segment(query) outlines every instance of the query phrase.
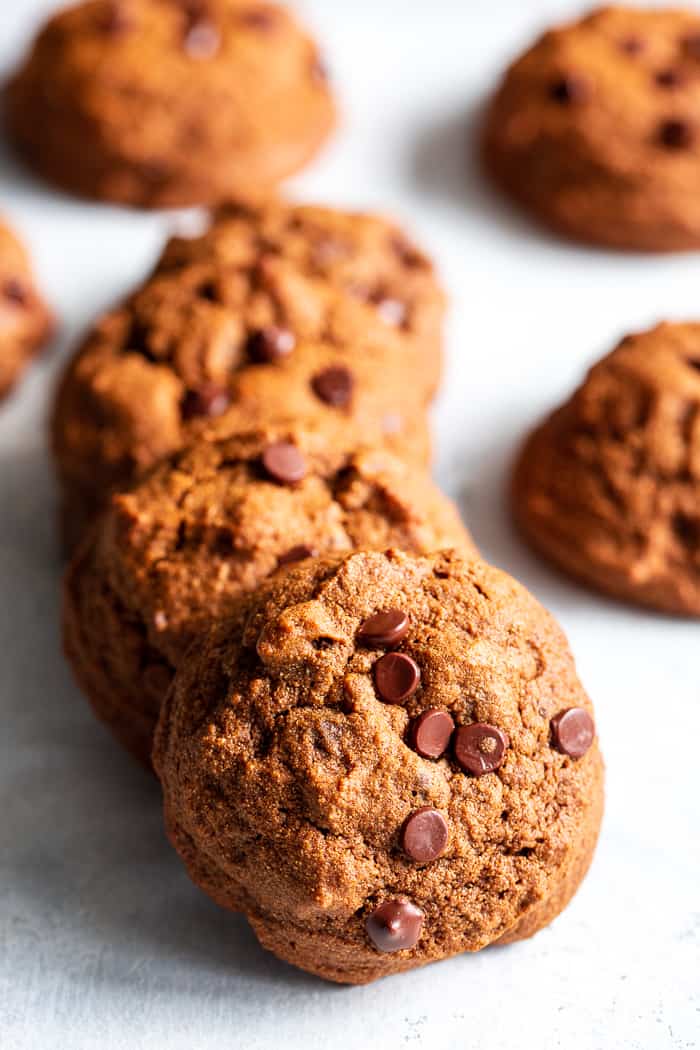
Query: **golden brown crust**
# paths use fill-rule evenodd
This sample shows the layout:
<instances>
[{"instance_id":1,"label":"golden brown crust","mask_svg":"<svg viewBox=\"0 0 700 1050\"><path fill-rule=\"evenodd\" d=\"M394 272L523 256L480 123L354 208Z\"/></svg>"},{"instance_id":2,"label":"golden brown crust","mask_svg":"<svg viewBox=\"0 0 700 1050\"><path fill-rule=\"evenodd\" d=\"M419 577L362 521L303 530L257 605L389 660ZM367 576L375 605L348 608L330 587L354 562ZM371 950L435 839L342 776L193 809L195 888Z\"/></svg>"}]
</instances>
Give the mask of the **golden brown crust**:
<instances>
[{"instance_id":1,"label":"golden brown crust","mask_svg":"<svg viewBox=\"0 0 700 1050\"><path fill-rule=\"evenodd\" d=\"M159 702L190 643L216 619L224 615L239 596L252 590L283 564L315 556L360 548L381 549L394 545L423 554L444 546L458 546L475 555L475 548L454 507L424 474L381 449L364 446L345 447L321 425L302 427L296 425L241 432L223 441L198 443L158 467L129 493L116 495L106 516L78 553L66 579L64 629L66 650L76 675L98 714L139 757L147 760ZM307 474L299 483L286 485L271 478L262 465L266 449L281 441L292 443L303 457Z\"/></svg>"},{"instance_id":2,"label":"golden brown crust","mask_svg":"<svg viewBox=\"0 0 700 1050\"><path fill-rule=\"evenodd\" d=\"M258 0L205 0L182 5L164 0L88 0L57 13L48 21L7 89L7 118L10 134L27 161L48 180L80 196L146 207L212 204L237 195L264 194L312 158L335 122L334 105L316 46L284 7Z\"/></svg>"},{"instance_id":3,"label":"golden brown crust","mask_svg":"<svg viewBox=\"0 0 700 1050\"><path fill-rule=\"evenodd\" d=\"M666 8L655 10L611 6L595 10L581 20L547 32L510 67L490 107L485 126L483 146L486 165L497 184L544 223L568 237L613 248L646 251L678 251L700 247L700 127L697 118L700 107L700 18L696 11Z\"/></svg>"},{"instance_id":4,"label":"golden brown crust","mask_svg":"<svg viewBox=\"0 0 700 1050\"><path fill-rule=\"evenodd\" d=\"M230 430L282 418L319 418L334 430L353 430L372 443L383 442L402 457L425 463L430 453L425 408L437 385L441 361L441 324L445 302L431 265L394 224L379 217L275 202L261 207L232 206L221 212L205 236L189 241L177 237L169 244L153 277L124 304L102 317L68 366L57 395L52 424L53 448L63 490L66 520L76 534L113 489L124 487L151 465L212 426L212 419L186 412L188 399L202 390L220 390L229 409L226 419L213 422ZM319 393L317 378L328 368L347 370L352 386L347 404L329 404ZM282 334L284 355L260 364L255 339L265 332Z\"/></svg>"},{"instance_id":5,"label":"golden brown crust","mask_svg":"<svg viewBox=\"0 0 700 1050\"><path fill-rule=\"evenodd\" d=\"M700 324L663 324L647 332L625 338L615 351L596 365L574 395L530 436L519 458L512 485L515 516L523 532L539 551L573 576L614 597L675 614L700 616Z\"/></svg>"},{"instance_id":6,"label":"golden brown crust","mask_svg":"<svg viewBox=\"0 0 700 1050\"><path fill-rule=\"evenodd\" d=\"M35 285L29 259L23 247L11 229L0 220L0 399L8 395L16 384L31 361L45 345L53 328L52 316Z\"/></svg>"},{"instance_id":7,"label":"golden brown crust","mask_svg":"<svg viewBox=\"0 0 700 1050\"><path fill-rule=\"evenodd\" d=\"M602 813L603 767L596 741L576 761L553 747L552 718L572 707L592 712L560 628L523 588L500 571L450 552L421 558L393 551L306 562L264 585L183 662L161 714L153 758L163 786L167 829L195 881L221 905L245 911L262 943L287 961L333 981L359 984L464 951L530 934L552 919L571 897L590 861ZM503 764L479 777L464 773L450 753L435 761L420 757L411 745L410 720L429 707L450 711L458 727L486 722L507 736ZM377 666L385 651L367 648L359 639L359 626L377 611L394 608L409 614L409 630L398 646L401 659L413 658L420 670L420 686L402 703L383 702L377 690ZM397 899L423 911L422 927L414 947L378 952L365 925L376 906ZM439 810L448 823L448 846L442 856L421 865L401 849L401 830L408 815L425 805Z\"/></svg>"}]
</instances>

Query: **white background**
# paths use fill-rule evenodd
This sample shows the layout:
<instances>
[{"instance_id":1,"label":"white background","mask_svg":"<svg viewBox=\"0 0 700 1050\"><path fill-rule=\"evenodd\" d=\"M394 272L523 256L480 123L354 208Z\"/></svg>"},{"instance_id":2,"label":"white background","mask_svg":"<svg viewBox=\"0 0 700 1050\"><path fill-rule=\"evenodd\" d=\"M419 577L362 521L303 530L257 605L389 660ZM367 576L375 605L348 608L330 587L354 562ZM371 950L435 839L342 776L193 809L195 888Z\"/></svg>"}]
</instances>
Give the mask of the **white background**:
<instances>
[{"instance_id":1,"label":"white background","mask_svg":"<svg viewBox=\"0 0 700 1050\"><path fill-rule=\"evenodd\" d=\"M436 255L452 297L447 377L436 415L439 479L459 502L486 556L518 575L563 622L576 653L582 678L594 699L608 770L608 806L600 847L589 878L568 912L531 942L466 956L362 989L333 988L263 954L242 919L222 912L191 887L161 832L158 790L93 722L61 659L58 622L59 563L54 532L52 487L45 445L45 411L56 372L79 330L145 272L175 219L71 202L33 181L0 152L0 204L30 241L46 292L60 314L63 330L56 349L0 411L0 1041L1 1050L167 1050L419 1047L479 1050L689 1048L700 1044L700 826L698 797L700 714L698 626L620 607L579 589L540 564L514 536L503 501L508 464L528 425L571 389L586 367L624 332L662 318L700 315L700 257L632 258L569 247L542 235L490 196L474 169L467 141L479 106L505 60L549 20L578 7L559 0L310 0L303 8L325 44L342 100L345 125L319 163L293 187L307 199L387 209L402 217ZM49 0L1 0L0 67L8 69Z\"/></svg>"}]
</instances>

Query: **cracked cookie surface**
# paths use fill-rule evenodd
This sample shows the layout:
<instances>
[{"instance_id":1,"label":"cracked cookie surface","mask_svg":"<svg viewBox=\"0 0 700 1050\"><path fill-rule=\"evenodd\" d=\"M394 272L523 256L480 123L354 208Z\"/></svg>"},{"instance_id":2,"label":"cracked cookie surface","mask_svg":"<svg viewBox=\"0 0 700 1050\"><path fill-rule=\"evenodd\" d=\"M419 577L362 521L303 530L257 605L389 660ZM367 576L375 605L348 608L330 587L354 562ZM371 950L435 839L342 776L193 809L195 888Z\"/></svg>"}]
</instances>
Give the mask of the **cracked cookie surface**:
<instances>
[{"instance_id":1,"label":"cracked cookie surface","mask_svg":"<svg viewBox=\"0 0 700 1050\"><path fill-rule=\"evenodd\" d=\"M159 705L188 645L216 618L223 616L241 594L252 590L277 569L311 557L361 548L381 549L393 545L423 554L443 546L458 546L475 555L475 548L452 503L440 493L427 476L381 449L358 445L350 449L322 426L290 426L240 432L226 440L199 442L162 464L130 492L115 496L109 511L78 553L66 579L64 628L65 646L76 675L97 713L132 751L147 763Z\"/></svg>"},{"instance_id":2,"label":"cracked cookie surface","mask_svg":"<svg viewBox=\"0 0 700 1050\"><path fill-rule=\"evenodd\" d=\"M42 349L50 335L53 327L52 317L45 303L37 290L26 251L9 226L0 219L0 400L8 395L15 386L31 361Z\"/></svg>"},{"instance_id":3,"label":"cracked cookie surface","mask_svg":"<svg viewBox=\"0 0 700 1050\"><path fill-rule=\"evenodd\" d=\"M485 162L496 183L544 223L566 236L618 249L665 251L697 249L700 243L700 17L696 11L676 9L644 9L611 6L595 10L581 20L547 32L510 67L490 107L484 133Z\"/></svg>"},{"instance_id":4,"label":"cracked cookie surface","mask_svg":"<svg viewBox=\"0 0 700 1050\"><path fill-rule=\"evenodd\" d=\"M524 533L539 551L573 576L614 597L673 613L700 617L700 324L664 324L643 333L626 337L616 349L595 366L569 401L534 431L527 442L516 467L513 491L515 515Z\"/></svg>"},{"instance_id":5,"label":"cracked cookie surface","mask_svg":"<svg viewBox=\"0 0 700 1050\"><path fill-rule=\"evenodd\" d=\"M560 627L522 587L502 572L452 551L421 557L390 551L311 560L265 583L185 659L162 709L153 758L163 785L167 830L195 882L223 906L245 912L262 944L287 961L330 980L357 984L459 953L531 935L555 917L575 892L591 860L602 812L603 769L588 701Z\"/></svg>"},{"instance_id":6,"label":"cracked cookie surface","mask_svg":"<svg viewBox=\"0 0 700 1050\"><path fill-rule=\"evenodd\" d=\"M123 304L99 320L67 368L58 391L52 421L52 445L63 492L64 531L70 544L114 489L128 486L142 471L227 417L231 428L283 418L319 417L333 430L358 430L368 442L383 442L402 457L425 463L430 452L425 408L440 378L443 295L429 261L393 223L377 216L275 202L262 206L230 206L220 212L211 228L200 238L171 240L153 276Z\"/></svg>"},{"instance_id":7,"label":"cracked cookie surface","mask_svg":"<svg viewBox=\"0 0 700 1050\"><path fill-rule=\"evenodd\" d=\"M258 0L190 0L186 4L160 0L87 0L55 14L43 28L7 89L7 123L16 145L31 166L50 181L77 195L145 207L162 207L216 203L237 195L264 194L311 159L333 126L336 117L329 86L317 47L285 8Z\"/></svg>"}]
</instances>

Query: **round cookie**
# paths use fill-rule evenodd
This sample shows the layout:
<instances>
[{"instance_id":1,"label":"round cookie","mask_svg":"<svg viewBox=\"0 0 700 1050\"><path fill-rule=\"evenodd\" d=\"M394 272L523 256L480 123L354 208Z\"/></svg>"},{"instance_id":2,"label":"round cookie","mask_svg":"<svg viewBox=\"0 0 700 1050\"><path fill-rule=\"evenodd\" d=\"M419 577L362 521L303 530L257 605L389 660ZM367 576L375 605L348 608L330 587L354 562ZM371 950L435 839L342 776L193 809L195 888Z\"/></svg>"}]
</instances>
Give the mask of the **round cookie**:
<instances>
[{"instance_id":1,"label":"round cookie","mask_svg":"<svg viewBox=\"0 0 700 1050\"><path fill-rule=\"evenodd\" d=\"M53 326L50 312L36 289L28 256L12 230L0 219L0 399L6 396L16 384L28 365L46 343Z\"/></svg>"},{"instance_id":2,"label":"round cookie","mask_svg":"<svg viewBox=\"0 0 700 1050\"><path fill-rule=\"evenodd\" d=\"M145 207L162 207L215 203L236 195L263 195L313 157L334 123L334 106L317 48L284 7L257 0L88 0L55 14L41 31L25 61L8 86L6 111L9 133L28 163L46 179L79 196Z\"/></svg>"},{"instance_id":3,"label":"round cookie","mask_svg":"<svg viewBox=\"0 0 700 1050\"><path fill-rule=\"evenodd\" d=\"M154 462L183 446L225 412L234 417L231 428L282 417L318 416L334 428L348 424L372 442L384 441L399 455L425 463L430 447L424 408L439 379L444 298L430 263L393 224L383 218L273 202L260 208L229 206L204 236L190 241L178 237L168 245L155 275L122 305L101 318L69 364L59 389L53 416L53 448L64 497L64 530L70 544L113 489L124 487Z\"/></svg>"},{"instance_id":4,"label":"round cookie","mask_svg":"<svg viewBox=\"0 0 700 1050\"><path fill-rule=\"evenodd\" d=\"M676 251L700 248L700 14L692 10L604 7L576 22L548 32L511 66L491 105L484 130L484 156L489 173L506 192L547 225L569 237L618 249L645 251Z\"/></svg>"},{"instance_id":5,"label":"round cookie","mask_svg":"<svg viewBox=\"0 0 700 1050\"><path fill-rule=\"evenodd\" d=\"M676 614L700 616L700 324L665 324L638 335L630 336L591 370L585 381L568 402L541 425L528 439L515 470L513 493L515 515L524 534L540 552L570 574L597 589L621 599Z\"/></svg>"},{"instance_id":6,"label":"round cookie","mask_svg":"<svg viewBox=\"0 0 700 1050\"><path fill-rule=\"evenodd\" d=\"M427 476L380 449L357 444L351 449L321 427L291 425L241 432L221 441L201 441L160 465L129 493L116 495L107 514L82 545L66 578L64 627L65 647L78 679L97 712L127 747L145 761L149 760L152 736L160 703L188 645L244 593L252 590L273 571L309 557L359 548L381 549L394 545L424 554L442 546L459 546L473 555L477 553L451 502L439 492Z\"/></svg>"},{"instance_id":7,"label":"round cookie","mask_svg":"<svg viewBox=\"0 0 700 1050\"><path fill-rule=\"evenodd\" d=\"M163 785L167 831L195 881L221 905L245 912L262 944L287 961L335 982L362 983L448 956L529 935L553 919L573 895L592 858L603 806L603 771L589 701L575 673L574 662L559 626L522 587L500 571L451 551L422 558L390 551L308 561L267 583L185 659L162 709L153 758Z\"/></svg>"}]
</instances>

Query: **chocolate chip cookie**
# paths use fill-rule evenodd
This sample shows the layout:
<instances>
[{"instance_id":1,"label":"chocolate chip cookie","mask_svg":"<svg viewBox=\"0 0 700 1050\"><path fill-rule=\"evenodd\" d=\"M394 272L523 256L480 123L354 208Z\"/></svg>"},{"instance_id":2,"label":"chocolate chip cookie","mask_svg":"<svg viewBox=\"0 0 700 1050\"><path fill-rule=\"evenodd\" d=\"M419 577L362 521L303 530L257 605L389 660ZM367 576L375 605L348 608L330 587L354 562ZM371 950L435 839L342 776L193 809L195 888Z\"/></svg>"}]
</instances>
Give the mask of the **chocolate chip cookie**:
<instances>
[{"instance_id":1,"label":"chocolate chip cookie","mask_svg":"<svg viewBox=\"0 0 700 1050\"><path fill-rule=\"evenodd\" d=\"M700 16L695 10L641 9L613 6L597 10L580 20L548 32L509 69L488 113L483 148L489 172L508 194L546 224L569 237L614 248L644 251L676 251L700 248Z\"/></svg>"},{"instance_id":2,"label":"chocolate chip cookie","mask_svg":"<svg viewBox=\"0 0 700 1050\"><path fill-rule=\"evenodd\" d=\"M594 368L570 400L541 425L528 440L517 464L514 481L514 511L522 530L535 547L564 570L597 589L624 600L676 614L700 616L700 324L665 324L639 335L629 336Z\"/></svg>"},{"instance_id":3,"label":"chocolate chip cookie","mask_svg":"<svg viewBox=\"0 0 700 1050\"><path fill-rule=\"evenodd\" d=\"M241 194L265 194L284 178L301 168L316 152L335 122L334 107L325 68L315 44L284 7L258 0L88 0L56 13L45 25L6 91L8 132L29 164L46 179L79 196L145 207L165 207L216 202Z\"/></svg>"},{"instance_id":4,"label":"chocolate chip cookie","mask_svg":"<svg viewBox=\"0 0 700 1050\"><path fill-rule=\"evenodd\" d=\"M223 906L245 912L262 944L289 962L332 981L362 983L452 955L528 936L552 920L574 894L592 858L603 807L603 772L590 703L576 675L573 658L559 626L521 586L500 571L452 552L420 557L391 551L310 560L267 582L187 656L163 705L153 757L163 785L167 830L195 882Z\"/></svg>"},{"instance_id":5,"label":"chocolate chip cookie","mask_svg":"<svg viewBox=\"0 0 700 1050\"><path fill-rule=\"evenodd\" d=\"M189 241L177 237L170 243L152 280L98 322L68 367L59 389L53 417L53 447L64 497L64 528L69 544L114 488L127 486L142 470L179 448L226 413L232 427L280 418L319 417L335 430L342 426L361 432L368 441L386 443L401 456L425 463L430 453L425 407L437 384L441 358L441 324L445 302L431 265L394 224L377 217L273 202L260 208L236 206L225 209L205 236Z\"/></svg>"},{"instance_id":6,"label":"chocolate chip cookie","mask_svg":"<svg viewBox=\"0 0 700 1050\"><path fill-rule=\"evenodd\" d=\"M0 399L6 396L16 384L30 362L45 345L53 326L50 312L36 288L28 257L23 247L11 229L0 218Z\"/></svg>"},{"instance_id":7,"label":"chocolate chip cookie","mask_svg":"<svg viewBox=\"0 0 700 1050\"><path fill-rule=\"evenodd\" d=\"M160 703L189 643L207 628L212 618L223 615L242 593L252 590L275 570L319 555L361 548L380 549L395 545L424 554L446 544L476 553L453 505L436 489L428 477L379 448L342 446L342 436L320 424L247 430L220 441L202 441L161 464L131 492L115 496L108 514L81 548L66 578L65 647L78 679L99 715L134 753L148 762L153 730Z\"/></svg>"}]
</instances>

